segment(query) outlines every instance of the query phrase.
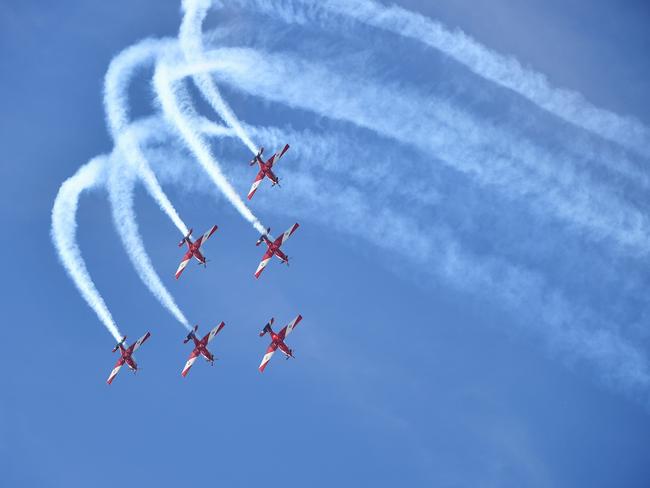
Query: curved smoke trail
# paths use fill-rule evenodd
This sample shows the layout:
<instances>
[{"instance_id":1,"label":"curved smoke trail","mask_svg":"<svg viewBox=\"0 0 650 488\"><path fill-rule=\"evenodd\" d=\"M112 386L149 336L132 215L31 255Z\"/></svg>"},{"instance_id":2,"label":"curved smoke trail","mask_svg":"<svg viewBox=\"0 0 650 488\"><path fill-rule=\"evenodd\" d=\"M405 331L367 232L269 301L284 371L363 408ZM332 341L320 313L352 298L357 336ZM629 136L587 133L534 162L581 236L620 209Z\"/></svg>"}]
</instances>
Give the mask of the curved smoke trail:
<instances>
[{"instance_id":1,"label":"curved smoke trail","mask_svg":"<svg viewBox=\"0 0 650 488\"><path fill-rule=\"evenodd\" d=\"M124 153L131 150L131 143L145 144L155 138L160 139L166 137L167 127L155 119L150 118L125 130L122 134L112 156L108 179L108 190L114 224L130 259L140 278L154 296L186 329L190 330L191 326L156 272L144 246L135 215L134 205L134 194L135 178L141 175L137 169L122 161Z\"/></svg>"},{"instance_id":2,"label":"curved smoke trail","mask_svg":"<svg viewBox=\"0 0 650 488\"><path fill-rule=\"evenodd\" d=\"M163 191L156 177L146 159L140 150L138 143L131 131L126 130L130 122L128 98L128 87L136 70L153 63L162 52L175 47L175 42L168 40L158 40L146 39L126 49L113 58L105 77L104 88L104 105L109 128L115 144L122 147L121 153L133 167L137 169L139 175L149 193L178 229L182 235L186 235L189 230L168 198ZM114 182L119 185L119 180Z\"/></svg>"},{"instance_id":3,"label":"curved smoke trail","mask_svg":"<svg viewBox=\"0 0 650 488\"><path fill-rule=\"evenodd\" d=\"M134 177L136 173L148 192L183 235L188 234L188 229L163 191L147 160L140 149L140 144L154 136L160 139L166 132L166 127L162 123L155 124L155 119L149 119L130 127L128 88L134 73L148 64L152 64L163 51L175 47L175 43L169 40L156 40L146 39L126 49L113 58L105 77L104 90L104 104L109 128L116 147L109 167L108 191L112 212L112 217L125 250L139 277L158 301L188 330L191 326L156 272L144 246L133 206ZM128 163L129 169L122 162L123 158Z\"/></svg>"},{"instance_id":4,"label":"curved smoke trail","mask_svg":"<svg viewBox=\"0 0 650 488\"><path fill-rule=\"evenodd\" d=\"M204 51L202 31L202 24L211 5L211 0L183 0L183 8L185 12L179 32L179 43L186 61L191 64L200 62L204 56ZM223 99L218 88L208 72L199 72L191 75L194 82L205 99L228 126L232 128L241 140L253 154L257 153L258 147L251 139L229 106Z\"/></svg>"},{"instance_id":5,"label":"curved smoke trail","mask_svg":"<svg viewBox=\"0 0 650 488\"><path fill-rule=\"evenodd\" d=\"M82 167L61 185L52 209L52 219L51 236L63 266L82 296L111 334L116 341L120 341L122 336L104 300L95 285L88 271L80 250L76 241L76 230L77 226L76 217L79 199L82 193L99 185L106 159L103 155L95 158Z\"/></svg>"},{"instance_id":6,"label":"curved smoke trail","mask_svg":"<svg viewBox=\"0 0 650 488\"><path fill-rule=\"evenodd\" d=\"M357 22L417 41L438 50L465 66L477 75L498 85L511 90L545 110L568 122L593 133L605 139L633 150L650 158L650 130L639 121L594 106L579 93L565 89L559 89L552 86L544 75L525 68L514 58L502 55L485 46L461 31L450 31L441 23L395 5L386 6L372 0L234 0L239 3L252 6L269 15L282 18L288 22L303 25L323 19L325 13L347 17ZM330 21L327 26L336 24Z\"/></svg>"},{"instance_id":7,"label":"curved smoke trail","mask_svg":"<svg viewBox=\"0 0 650 488\"><path fill-rule=\"evenodd\" d=\"M234 190L215 159L205 138L207 134L224 135L260 134L239 123L221 97L208 72L216 70L216 75L244 93L351 122L425 151L438 150L454 168L461 168L481 183L505 187L526 198L531 190L542 204L547 201L542 193L556 182L554 173L565 164L536 166L538 154L525 145L512 146L499 141L502 129L466 125L482 121L459 117L459 113L426 112L438 125L441 133L416 127L427 117L414 121L402 116L396 120L384 120L387 113L396 118L394 106L385 107L386 99L414 107L404 113L419 114L420 109L431 109L431 100L405 100L400 91L377 84L349 83L352 77L331 78L332 72L322 67L324 60L314 63L247 50L225 49L202 53L201 26L209 4L189 1L184 3L186 15L181 31L183 50L163 49L156 58L154 87L163 112L209 176L239 212L262 233L263 227ZM650 379L645 354L621 338L616 328L602 322L590 329L583 325L590 322L571 301L558 298L544 276L506 261L488 259L463 251L453 236L432 234L437 242L430 246L423 232L413 233L423 223L409 217L398 219L399 213L385 207L377 216L362 190L335 196L327 190L315 195L307 190L319 187L317 180L302 177L307 186L289 197L303 198L314 209L324 208L356 224L348 232L368 231L368 239L381 241L381 246L391 249L412 245L424 254L419 257L452 283L457 280L471 289L496 289L495 296L512 309L529 298L535 303L533 320L548 328L550 337L561 340L567 349L621 379L625 386L646 390ZM590 194L562 200L555 212L560 216L602 232L613 223L616 238L636 246L647 235L645 220L636 221L638 214L629 215L628 208L618 208L619 200L607 191L602 199L608 201L602 216L599 212L601 203L589 201ZM183 77L193 77L202 94L232 129L210 128L197 114L186 91ZM112 204L126 198L126 217L133 213L131 179L112 189ZM578 178L572 172L569 177L560 174L560 190L565 193ZM116 165L111 177L119 180L120 172L132 172L138 165ZM129 152L131 144L118 138L114 153ZM329 97L317 92L322 89L323 79L327 79ZM395 226L398 230L387 236L383 233L387 225ZM338 2L327 2L328 8L346 6ZM252 79L261 71L265 72L265 80ZM489 158L493 166L485 168L482 161ZM351 208L349 195L360 208ZM428 231L445 230L433 225ZM372 96L359 101L369 90ZM564 198L564 193L554 193L550 201L559 195ZM255 64L256 58L267 64ZM484 152L472 152L483 146ZM367 15L361 10L354 15ZM239 132L233 122L241 125ZM248 149L255 150L251 141Z\"/></svg>"},{"instance_id":8,"label":"curved smoke trail","mask_svg":"<svg viewBox=\"0 0 650 488\"><path fill-rule=\"evenodd\" d=\"M158 61L154 76L154 86L161 106L165 115L179 132L190 150L194 153L199 163L212 180L241 215L260 233L266 233L265 228L246 205L225 176L216 160L212 155L209 146L198 130L198 125L194 122L199 120L182 86L182 78L190 73L184 66L179 69L178 65L170 63L170 59Z\"/></svg>"},{"instance_id":9,"label":"curved smoke trail","mask_svg":"<svg viewBox=\"0 0 650 488\"><path fill-rule=\"evenodd\" d=\"M580 230L588 232L600 238L607 237L618 244L641 254L650 252L647 244L650 228L647 220L639 210L624 203L617 194L596 183L580 188L575 185L578 175L561 160L556 161L529 141L513 138L505 130L490 126L485 127L468 115L450 107L444 100L428 98L401 88L377 84L370 80L342 74L285 53L273 54L249 48L219 48L210 52L199 62L179 67L179 76L200 71L209 72L235 89L264 99L307 110L334 119L342 120L436 155L439 159L455 169L471 176L481 184L536 204L539 212L547 213L551 209L556 216ZM258 76L259 71L265 72L263 79Z\"/></svg>"}]
</instances>

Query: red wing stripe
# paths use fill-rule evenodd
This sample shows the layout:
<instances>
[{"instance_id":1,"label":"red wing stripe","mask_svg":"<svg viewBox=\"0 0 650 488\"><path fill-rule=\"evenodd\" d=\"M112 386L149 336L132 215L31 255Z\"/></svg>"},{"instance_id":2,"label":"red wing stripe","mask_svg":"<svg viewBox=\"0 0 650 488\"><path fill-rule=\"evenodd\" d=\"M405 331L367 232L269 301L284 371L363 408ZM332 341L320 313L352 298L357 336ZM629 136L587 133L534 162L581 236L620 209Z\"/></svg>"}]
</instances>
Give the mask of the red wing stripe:
<instances>
[{"instance_id":1,"label":"red wing stripe","mask_svg":"<svg viewBox=\"0 0 650 488\"><path fill-rule=\"evenodd\" d=\"M300 224L296 223L289 229L282 234L276 241L277 242L278 242L278 240L280 245L284 244L294 232L298 229L299 225Z\"/></svg>"},{"instance_id":2,"label":"red wing stripe","mask_svg":"<svg viewBox=\"0 0 650 488\"><path fill-rule=\"evenodd\" d=\"M196 360L198 357L199 353L196 349L194 350L193 350L183 369L181 373L182 376L185 377Z\"/></svg>"},{"instance_id":3,"label":"red wing stripe","mask_svg":"<svg viewBox=\"0 0 650 488\"><path fill-rule=\"evenodd\" d=\"M286 332L283 338L289 335L302 319L302 315L298 315L297 317L286 326Z\"/></svg>"},{"instance_id":4,"label":"red wing stripe","mask_svg":"<svg viewBox=\"0 0 650 488\"><path fill-rule=\"evenodd\" d=\"M290 146L288 145L290 144L286 144L280 153L276 153L276 160L279 159L286 153Z\"/></svg>"},{"instance_id":5,"label":"red wing stripe","mask_svg":"<svg viewBox=\"0 0 650 488\"><path fill-rule=\"evenodd\" d=\"M148 332L137 341L133 344L132 349L133 347L132 351L134 351L138 349L151 335L150 332Z\"/></svg>"},{"instance_id":6,"label":"red wing stripe","mask_svg":"<svg viewBox=\"0 0 650 488\"><path fill-rule=\"evenodd\" d=\"M115 366L111 372L107 380L107 384L111 384L117 374L124 363L122 359L120 359Z\"/></svg>"},{"instance_id":7,"label":"red wing stripe","mask_svg":"<svg viewBox=\"0 0 650 488\"><path fill-rule=\"evenodd\" d=\"M181 262L175 274L176 279L179 279L180 276L190 261L193 255L189 253L185 255L185 256Z\"/></svg>"},{"instance_id":8,"label":"red wing stripe","mask_svg":"<svg viewBox=\"0 0 650 488\"><path fill-rule=\"evenodd\" d=\"M247 199L248 197L249 201L251 199L264 178L264 173L263 171L259 171L249 191Z\"/></svg>"},{"instance_id":9,"label":"red wing stripe","mask_svg":"<svg viewBox=\"0 0 650 488\"><path fill-rule=\"evenodd\" d=\"M219 325L210 331L207 342L209 343L222 329L225 325L226 324L222 321Z\"/></svg>"},{"instance_id":10,"label":"red wing stripe","mask_svg":"<svg viewBox=\"0 0 650 488\"><path fill-rule=\"evenodd\" d=\"M272 256L267 252L260 263L254 275L255 275L256 278L260 278L259 277L271 259Z\"/></svg>"},{"instance_id":11,"label":"red wing stripe","mask_svg":"<svg viewBox=\"0 0 650 488\"><path fill-rule=\"evenodd\" d=\"M203 246L208 239L215 233L219 226L215 225L210 229L200 238L199 247Z\"/></svg>"},{"instance_id":12,"label":"red wing stripe","mask_svg":"<svg viewBox=\"0 0 650 488\"><path fill-rule=\"evenodd\" d=\"M267 349L267 350L258 369L259 369L260 372L263 372L267 365L277 348L277 345L276 345L272 343Z\"/></svg>"}]
</instances>

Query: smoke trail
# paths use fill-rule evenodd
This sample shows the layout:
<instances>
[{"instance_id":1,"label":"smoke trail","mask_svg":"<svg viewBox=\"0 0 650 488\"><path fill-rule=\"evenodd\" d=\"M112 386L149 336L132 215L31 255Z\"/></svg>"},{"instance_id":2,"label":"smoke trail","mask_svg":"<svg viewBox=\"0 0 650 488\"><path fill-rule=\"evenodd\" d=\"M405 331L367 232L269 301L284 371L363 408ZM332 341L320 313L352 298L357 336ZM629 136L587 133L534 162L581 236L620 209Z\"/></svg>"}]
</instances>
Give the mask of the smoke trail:
<instances>
[{"instance_id":1,"label":"smoke trail","mask_svg":"<svg viewBox=\"0 0 650 488\"><path fill-rule=\"evenodd\" d=\"M95 188L99 183L101 174L105 169L105 157L101 156L93 159L81 168L61 185L53 206L51 236L62 264L82 296L111 334L116 341L121 340L122 336L111 314L88 272L86 265L76 241L76 214L80 195L85 191Z\"/></svg>"},{"instance_id":2,"label":"smoke trail","mask_svg":"<svg viewBox=\"0 0 650 488\"><path fill-rule=\"evenodd\" d=\"M112 217L125 250L140 278L157 300L187 329L191 328L189 322L180 309L156 272L143 244L133 207L134 173L144 182L145 188L183 235L187 235L188 229L163 191L147 160L140 149L140 139L145 139L155 136L159 138L166 134L166 127L161 123L156 123L155 119L149 119L129 128L128 87L136 70L154 62L161 53L174 47L174 43L167 40L152 40L146 39L124 50L112 60L105 78L104 89L104 104L109 127L116 146L111 162L108 181L108 191L112 212ZM125 168L122 158L129 164L131 168Z\"/></svg>"},{"instance_id":3,"label":"smoke trail","mask_svg":"<svg viewBox=\"0 0 650 488\"><path fill-rule=\"evenodd\" d=\"M104 89L104 106L110 131L115 144L120 145L122 154L137 171L149 193L159 206L168 216L183 235L188 234L188 229L163 191L156 177L146 159L141 152L132 132L125 130L129 123L128 96L128 87L135 70L153 62L164 51L175 47L175 43L169 40L156 40L146 39L126 49L117 55L111 62L105 78ZM115 184L119 184L119 180L113 180Z\"/></svg>"},{"instance_id":4,"label":"smoke trail","mask_svg":"<svg viewBox=\"0 0 650 488\"><path fill-rule=\"evenodd\" d=\"M650 156L650 130L637 120L619 115L592 105L580 93L552 87L544 75L524 68L516 59L502 55L484 46L461 31L450 31L443 24L395 5L388 6L369 0L297 0L278 2L274 0L237 0L245 4L251 4L262 11L275 17L279 16L290 22L304 25L324 10L353 19L361 23L421 42L442 52L465 66L477 75L515 92L542 108L564 120L606 139L634 150L646 157ZM302 5L303 9L296 8L295 4Z\"/></svg>"},{"instance_id":5,"label":"smoke trail","mask_svg":"<svg viewBox=\"0 0 650 488\"><path fill-rule=\"evenodd\" d=\"M182 89L179 85L178 79L183 77L186 70L174 68L164 60L157 63L153 81L156 93L165 115L179 131L187 145L195 155L205 171L230 202L245 219L252 224L259 233L265 233L265 228L245 204L222 172L220 166L212 155L208 145L199 132L193 121L199 120L185 95L181 93ZM175 90L179 91L179 97Z\"/></svg>"},{"instance_id":6,"label":"smoke trail","mask_svg":"<svg viewBox=\"0 0 650 488\"><path fill-rule=\"evenodd\" d=\"M164 139L167 135L166 127L156 119L150 118L132 126L124 131L111 158L108 181L108 190L114 224L130 259L140 278L158 301L187 329L191 329L189 322L179 308L156 272L143 244L143 240L139 230L133 206L135 178L140 175L135 168L122 161L124 153L132 150L131 143L135 141L137 145L144 144L153 137Z\"/></svg>"},{"instance_id":7,"label":"smoke trail","mask_svg":"<svg viewBox=\"0 0 650 488\"><path fill-rule=\"evenodd\" d=\"M606 237L638 253L648 254L648 223L639 210L626 204L614 193L599 183L592 182L573 170L569 161L557 160L527 140L514 138L506 131L495 126L483 124L469 115L452 107L444 100L427 97L400 87L376 84L366 79L356 78L348 73L343 75L286 54L272 54L245 48L223 48L212 51L202 62L178 68L179 76L201 70L208 71L237 90L269 100L304 109L335 119L344 120L382 135L416 147L435 156L453 168L471 176L483 185L497 188L505 194L524 199L545 216L550 209L561 219L600 238ZM256 75L261 71L266 73L263 79Z\"/></svg>"},{"instance_id":8,"label":"smoke trail","mask_svg":"<svg viewBox=\"0 0 650 488\"><path fill-rule=\"evenodd\" d=\"M329 179L326 186L322 186L322 173L316 176L284 168L291 191L283 195L284 207L270 207L282 213L289 209L321 224L332 230L363 237L386 251L399 254L402 268L407 265L426 270L426 274L444 278L448 284L461 290L483 295L486 290L498 298L506 309L516 313L521 324L547 340L554 348L595 367L611 387L637 393L644 393L650 384L650 371L646 355L641 350L618 333L615 326L591 311L575 305L570 299L553 289L541 274L498 258L477 256L464 250L448 227L440 223L426 224L399 211L371 202L366 185L360 182L360 189L337 180ZM247 131L264 140L302 139L312 141L312 135L301 136L296 132L289 133L282 129L245 126ZM317 147L297 145L298 150L308 155L320 147L329 145L332 141L328 139L321 141L316 140ZM336 157L324 150L320 155L321 170L337 164L328 159Z\"/></svg>"},{"instance_id":9,"label":"smoke trail","mask_svg":"<svg viewBox=\"0 0 650 488\"><path fill-rule=\"evenodd\" d=\"M185 12L179 33L179 42L185 59L190 63L196 63L202 61L204 51L201 27L211 3L210 0L183 0L183 8ZM237 135L254 155L259 148L253 142L219 92L218 88L208 73L199 72L192 75L192 79L199 89L202 95L226 124L234 130Z\"/></svg>"}]
</instances>

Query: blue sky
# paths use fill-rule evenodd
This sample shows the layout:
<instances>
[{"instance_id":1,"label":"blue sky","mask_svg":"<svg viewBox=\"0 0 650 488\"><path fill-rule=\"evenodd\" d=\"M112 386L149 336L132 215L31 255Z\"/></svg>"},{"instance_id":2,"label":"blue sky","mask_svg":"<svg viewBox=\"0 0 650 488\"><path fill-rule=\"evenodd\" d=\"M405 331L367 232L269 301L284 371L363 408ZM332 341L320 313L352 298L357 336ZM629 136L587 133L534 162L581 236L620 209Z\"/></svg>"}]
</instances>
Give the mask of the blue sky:
<instances>
[{"instance_id":1,"label":"blue sky","mask_svg":"<svg viewBox=\"0 0 650 488\"><path fill-rule=\"evenodd\" d=\"M650 390L647 285L648 152L593 133L474 71L445 52L403 35L296 1L274 2L281 12L265 13L265 1L243 0L211 10L204 24L205 48L229 63L213 79L254 140L272 150L285 140L293 146L277 168L284 187L261 186L250 208L277 233L298 221L302 226L286 246L293 263L289 269L272 263L258 282L252 276L261 254L254 244L258 235L213 186L178 136L142 148L183 221L199 232L216 223L220 228L204 250L211 262L206 270L191 266L178 283L172 278L181 254L178 231L139 185L134 203L143 240L155 269L187 318L204 332L224 319L227 325L210 347L219 360L213 368L198 362L185 380L179 375L190 349L182 343L184 329L144 287L123 249L105 189L83 194L78 215L78 239L89 270L122 332L133 339L150 329L152 337L136 356L143 370L135 377L124 370L110 388L104 382L116 358L109 352L115 342L78 293L60 263L50 237L51 209L61 183L92 157L112 151L102 100L103 77L114 55L145 37L176 37L182 17L179 1L0 2L0 143L4 149L0 214L8 243L3 290L6 338L0 387L0 486L108 486L121 481L160 486L187 484L315 486L646 486L650 477L648 455ZM412 2L397 3L453 31L457 28L498 55L515 57L527 72L544 73L551 88L580 93L589 104L648 127L648 8L641 2L530 1L524 5L506 1ZM246 193L254 174L248 149L235 138L211 138L210 148L240 196ZM267 343L256 334L271 315L284 324L300 313L305 317L289 341L297 360L273 359L263 376L256 370ZM158 113L149 67L139 72L129 90L133 119ZM202 116L219 120L188 81L189 96Z\"/></svg>"}]
</instances>

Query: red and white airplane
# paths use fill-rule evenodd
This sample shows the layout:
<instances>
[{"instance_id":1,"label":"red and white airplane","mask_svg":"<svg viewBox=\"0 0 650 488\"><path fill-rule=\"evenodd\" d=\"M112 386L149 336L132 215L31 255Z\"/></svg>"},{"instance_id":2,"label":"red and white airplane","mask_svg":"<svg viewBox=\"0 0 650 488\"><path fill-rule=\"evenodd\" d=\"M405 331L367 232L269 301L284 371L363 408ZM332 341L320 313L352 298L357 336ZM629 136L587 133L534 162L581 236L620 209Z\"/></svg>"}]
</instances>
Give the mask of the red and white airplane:
<instances>
[{"instance_id":1,"label":"red and white airplane","mask_svg":"<svg viewBox=\"0 0 650 488\"><path fill-rule=\"evenodd\" d=\"M265 162L260 158L265 148L261 147L254 159L250 161L250 167L257 163L260 169L254 181L248 194L248 199L250 200L265 177L266 177L272 181L272 186L279 185L279 179L272 171L273 164L283 156L289 148L289 144L286 144L283 149L272 156Z\"/></svg>"},{"instance_id":2,"label":"red and white airplane","mask_svg":"<svg viewBox=\"0 0 650 488\"><path fill-rule=\"evenodd\" d=\"M213 354L206 347L217 334L226 324L222 321L219 325L214 328L200 340L195 335L199 325L195 325L194 329L189 333L183 342L186 343L193 339L195 346L181 373L182 376L185 377L196 360L201 354L213 366L215 358Z\"/></svg>"},{"instance_id":3,"label":"red and white airplane","mask_svg":"<svg viewBox=\"0 0 650 488\"><path fill-rule=\"evenodd\" d=\"M125 345L126 336L124 336L120 342L113 348L112 352L116 352L119 348L121 356L116 363L107 380L107 384L111 384L113 380L123 365L126 364L135 373L138 369L137 364L133 358L133 354L150 336L150 332L148 332L133 344L127 348Z\"/></svg>"},{"instance_id":4,"label":"red and white airplane","mask_svg":"<svg viewBox=\"0 0 650 488\"><path fill-rule=\"evenodd\" d=\"M184 256L175 274L177 280L193 257L197 259L198 263L206 266L207 260L201 253L200 249L218 228L216 224L214 226L193 243L190 237L194 229L190 229L188 233L180 242L178 246L181 247L186 243L188 247L188 250Z\"/></svg>"},{"instance_id":5,"label":"red and white airplane","mask_svg":"<svg viewBox=\"0 0 650 488\"><path fill-rule=\"evenodd\" d=\"M262 259L255 273L255 277L258 278L262 272L274 255L278 257L282 262L288 265L289 258L280 248L297 229L300 225L296 222L292 227L283 233L283 234L273 241L269 239L270 228L267 229L267 233L262 235L257 241L256 246L259 246L263 241L267 246L267 250Z\"/></svg>"},{"instance_id":6,"label":"red and white airplane","mask_svg":"<svg viewBox=\"0 0 650 488\"><path fill-rule=\"evenodd\" d=\"M280 349L285 355L285 359L294 358L292 349L288 348L284 341L285 339L292 331L302 319L302 315L298 315L295 319L282 329L277 334L272 330L271 325L275 322L273 318L267 323L259 334L261 338L268 332L271 336L272 342L268 347L259 367L259 371L263 372L267 364L277 349Z\"/></svg>"}]
</instances>

